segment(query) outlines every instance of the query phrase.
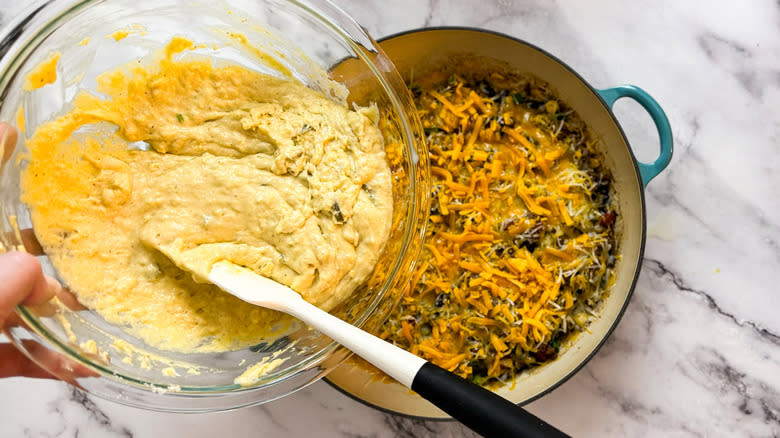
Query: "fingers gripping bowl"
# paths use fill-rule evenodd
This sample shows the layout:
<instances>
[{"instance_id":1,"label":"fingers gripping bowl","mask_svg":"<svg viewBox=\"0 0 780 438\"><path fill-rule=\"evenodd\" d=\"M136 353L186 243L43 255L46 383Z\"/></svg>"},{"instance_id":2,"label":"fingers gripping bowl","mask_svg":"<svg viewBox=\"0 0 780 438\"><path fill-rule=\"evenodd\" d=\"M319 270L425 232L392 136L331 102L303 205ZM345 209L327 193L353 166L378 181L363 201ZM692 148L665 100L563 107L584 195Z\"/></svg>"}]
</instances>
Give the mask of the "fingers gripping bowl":
<instances>
[{"instance_id":1,"label":"fingers gripping bowl","mask_svg":"<svg viewBox=\"0 0 780 438\"><path fill-rule=\"evenodd\" d=\"M196 42L195 55L296 81L350 106L376 104L380 129L391 169L393 210L389 238L371 275L350 297L332 310L337 316L370 330L380 325L396 301L416 257L425 218L427 165L425 148L413 140L421 133L405 86L389 60L353 21L325 1L235 1L205 5L201 2L147 1L57 1L29 9L28 14L8 28L4 41L14 41L0 64L1 119L17 121L23 131L12 160L1 169L2 244L7 248L21 248L32 224L28 208L20 199L19 181L29 163L26 142L39 125L71 109L72 101L79 90L96 91L98 74L151 56L176 36ZM347 353L314 330L292 325L281 335L268 337L247 348L215 353L174 353L152 347L79 304L73 297L61 297L60 304L37 309L19 308L19 312L26 325L7 329L7 336L42 366L96 395L137 406L168 411L198 411L227 409L273 400L311 383L343 360ZM56 52L59 56L53 81L44 87L22 92L30 72ZM359 67L348 74L328 73L330 68L349 58ZM54 367L49 359L54 352L66 356L65 366ZM58 274L45 256L41 259L47 274ZM240 378L254 364L256 373L248 382ZM180 124L185 117L176 115Z\"/></svg>"}]
</instances>

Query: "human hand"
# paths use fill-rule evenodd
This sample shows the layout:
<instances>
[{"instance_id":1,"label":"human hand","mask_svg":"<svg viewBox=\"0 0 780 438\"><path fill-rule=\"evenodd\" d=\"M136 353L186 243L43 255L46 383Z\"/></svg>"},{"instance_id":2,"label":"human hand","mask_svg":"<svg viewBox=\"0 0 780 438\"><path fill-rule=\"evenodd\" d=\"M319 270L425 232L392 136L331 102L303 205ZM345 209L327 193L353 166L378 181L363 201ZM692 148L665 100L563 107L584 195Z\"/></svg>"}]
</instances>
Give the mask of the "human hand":
<instances>
[{"instance_id":1,"label":"human hand","mask_svg":"<svg viewBox=\"0 0 780 438\"><path fill-rule=\"evenodd\" d=\"M20 252L12 252L0 255L0 312L0 327L5 328L11 325L18 325L19 321L13 310L18 304L29 305L37 305L49 300L61 287L57 281L44 275L39 262L34 256ZM41 377L53 377L32 362L11 344L0 344L0 377L18 376ZM17 130L4 123L0 123L0 165L3 165L10 159L17 141Z\"/></svg>"},{"instance_id":2,"label":"human hand","mask_svg":"<svg viewBox=\"0 0 780 438\"><path fill-rule=\"evenodd\" d=\"M21 230L22 243L27 252L11 252L0 255L0 328L4 329L25 324L14 312L16 305L41 306L56 295L66 305L76 310L82 308L71 294L61 286L57 280L44 274L38 260L33 254L39 255L43 252L31 229ZM37 365L14 346L7 343L0 343L0 378L16 376L43 378L62 378L71 382L76 377L94 375L91 371L50 350L34 341L23 341L24 348L56 375L56 377ZM16 129L5 123L0 123L0 166L4 165L12 156L18 135Z\"/></svg>"},{"instance_id":3,"label":"human hand","mask_svg":"<svg viewBox=\"0 0 780 438\"><path fill-rule=\"evenodd\" d=\"M17 325L21 322L13 312L16 305L37 305L47 301L61 290L59 283L54 279L43 274L40 264L34 256L20 252L13 252L0 255L0 302L0 325L4 328L11 325ZM35 364L11 344L0 344L0 377L20 376L46 378L54 377Z\"/></svg>"}]
</instances>

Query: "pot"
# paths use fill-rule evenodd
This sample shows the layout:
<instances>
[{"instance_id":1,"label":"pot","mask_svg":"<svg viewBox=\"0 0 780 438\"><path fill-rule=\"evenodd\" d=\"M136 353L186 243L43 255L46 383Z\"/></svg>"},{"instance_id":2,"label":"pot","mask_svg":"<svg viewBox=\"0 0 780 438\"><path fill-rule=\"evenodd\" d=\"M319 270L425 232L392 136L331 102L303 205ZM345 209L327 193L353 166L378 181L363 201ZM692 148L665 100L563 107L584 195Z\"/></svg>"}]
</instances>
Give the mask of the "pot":
<instances>
[{"instance_id":1,"label":"pot","mask_svg":"<svg viewBox=\"0 0 780 438\"><path fill-rule=\"evenodd\" d=\"M442 65L455 57L474 56L488 63L504 63L513 73L533 75L548 83L558 97L576 112L589 128L593 139L597 139L606 164L612 175L617 202L619 219L617 236L619 257L615 267L616 281L588 330L580 334L561 350L557 359L517 375L515 381L496 389L497 393L519 405L531 402L559 386L585 365L596 353L617 325L630 299L640 271L646 233L644 187L670 163L673 145L671 130L667 117L654 99L638 87L627 85L604 89L595 89L572 69L552 55L531 44L502 34L471 28L429 28L397 34L380 41L382 47L408 82L411 76ZM446 414L399 384L378 378L376 374L350 361L328 374L327 380L344 393L362 402L386 411L410 416L437 419L449 418ZM639 103L652 117L660 137L660 153L653 163L638 162L612 108L616 100L629 97Z\"/></svg>"}]
</instances>

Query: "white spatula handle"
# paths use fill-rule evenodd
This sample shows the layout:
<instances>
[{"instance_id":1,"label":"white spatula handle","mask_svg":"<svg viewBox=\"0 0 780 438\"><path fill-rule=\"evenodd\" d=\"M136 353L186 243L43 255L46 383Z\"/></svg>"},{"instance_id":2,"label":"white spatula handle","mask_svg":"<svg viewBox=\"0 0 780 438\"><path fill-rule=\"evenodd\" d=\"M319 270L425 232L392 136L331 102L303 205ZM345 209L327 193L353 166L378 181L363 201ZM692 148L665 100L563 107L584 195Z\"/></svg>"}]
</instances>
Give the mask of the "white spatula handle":
<instances>
[{"instance_id":1,"label":"white spatula handle","mask_svg":"<svg viewBox=\"0 0 780 438\"><path fill-rule=\"evenodd\" d=\"M427 361L407 351L397 347L342 320L327 313L305 301L301 300L294 308L288 309L290 314L298 318L349 349L359 356L371 363L407 387L411 387L414 378L419 370Z\"/></svg>"},{"instance_id":2,"label":"white spatula handle","mask_svg":"<svg viewBox=\"0 0 780 438\"><path fill-rule=\"evenodd\" d=\"M224 290L247 302L287 313L297 318L341 344L377 367L409 388L416 374L426 361L415 355L382 340L326 312L307 302L296 292L272 280L255 274L247 270L228 263L219 263L214 265L209 275L209 280Z\"/></svg>"}]
</instances>

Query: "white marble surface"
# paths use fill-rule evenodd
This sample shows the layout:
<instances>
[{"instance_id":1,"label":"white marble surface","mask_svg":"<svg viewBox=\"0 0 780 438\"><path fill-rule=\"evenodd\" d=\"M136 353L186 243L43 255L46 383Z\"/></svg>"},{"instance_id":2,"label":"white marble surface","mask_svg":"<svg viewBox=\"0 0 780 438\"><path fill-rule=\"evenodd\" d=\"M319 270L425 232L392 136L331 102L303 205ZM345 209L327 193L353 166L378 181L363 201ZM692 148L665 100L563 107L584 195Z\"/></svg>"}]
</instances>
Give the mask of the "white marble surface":
<instances>
[{"instance_id":1,"label":"white marble surface","mask_svg":"<svg viewBox=\"0 0 780 438\"><path fill-rule=\"evenodd\" d=\"M571 65L597 88L632 82L656 96L671 120L677 149L671 166L649 185L647 192L649 233L644 264L634 297L619 327L599 354L578 374L554 392L529 405L527 409L576 437L663 436L673 437L732 436L780 437L780 255L780 80L780 3L774 0L700 2L664 0L623 1L613 0L564 2L495 0L425 1L337 1L376 37L421 26L464 25L497 30L538 44ZM0 381L0 436L64 437L247 436L385 437L428 437L473 436L471 432L455 423L416 421L381 413L345 397L322 382L279 401L234 412L208 415L156 414L90 398L61 382L8 379ZM648 119L636 105L620 103L617 111L640 158L652 159L657 141ZM5 24L25 1L2 0L0 6Z\"/></svg>"}]
</instances>

